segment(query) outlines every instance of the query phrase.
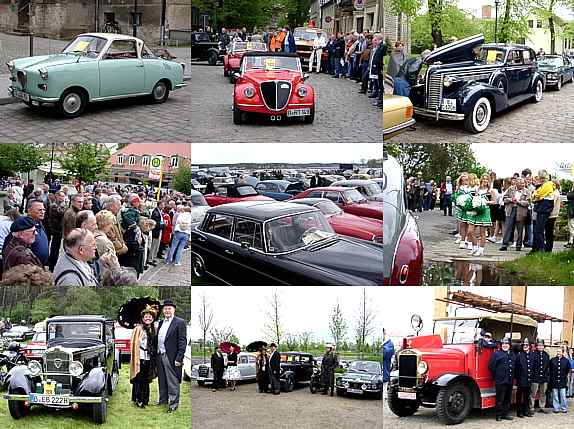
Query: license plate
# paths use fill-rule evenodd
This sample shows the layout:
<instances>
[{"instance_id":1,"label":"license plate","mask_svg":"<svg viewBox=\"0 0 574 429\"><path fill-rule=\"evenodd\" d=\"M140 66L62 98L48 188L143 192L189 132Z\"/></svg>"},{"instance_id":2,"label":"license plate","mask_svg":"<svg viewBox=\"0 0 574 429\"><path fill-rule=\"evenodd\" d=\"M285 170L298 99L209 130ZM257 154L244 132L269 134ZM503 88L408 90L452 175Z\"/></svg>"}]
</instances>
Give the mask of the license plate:
<instances>
[{"instance_id":1,"label":"license plate","mask_svg":"<svg viewBox=\"0 0 574 429\"><path fill-rule=\"evenodd\" d=\"M361 394L364 392L360 389L352 389L351 388L347 389L348 394L349 393L357 394Z\"/></svg>"},{"instance_id":2,"label":"license plate","mask_svg":"<svg viewBox=\"0 0 574 429\"><path fill-rule=\"evenodd\" d=\"M446 98L442 100L442 110L449 111L456 111L456 100L454 99L450 99Z\"/></svg>"},{"instance_id":3,"label":"license plate","mask_svg":"<svg viewBox=\"0 0 574 429\"><path fill-rule=\"evenodd\" d=\"M53 395L30 394L30 403L34 404L49 405L69 406L69 396Z\"/></svg>"},{"instance_id":4,"label":"license plate","mask_svg":"<svg viewBox=\"0 0 574 429\"><path fill-rule=\"evenodd\" d=\"M302 108L298 109L288 109L287 112L287 116L290 117L306 116L310 115L310 108Z\"/></svg>"},{"instance_id":5,"label":"license plate","mask_svg":"<svg viewBox=\"0 0 574 429\"><path fill-rule=\"evenodd\" d=\"M24 101L29 102L30 100L30 95L27 93L22 91L16 90L14 95L15 97Z\"/></svg>"},{"instance_id":6,"label":"license plate","mask_svg":"<svg viewBox=\"0 0 574 429\"><path fill-rule=\"evenodd\" d=\"M416 392L398 392L398 398L401 399L412 400L416 400Z\"/></svg>"}]
</instances>

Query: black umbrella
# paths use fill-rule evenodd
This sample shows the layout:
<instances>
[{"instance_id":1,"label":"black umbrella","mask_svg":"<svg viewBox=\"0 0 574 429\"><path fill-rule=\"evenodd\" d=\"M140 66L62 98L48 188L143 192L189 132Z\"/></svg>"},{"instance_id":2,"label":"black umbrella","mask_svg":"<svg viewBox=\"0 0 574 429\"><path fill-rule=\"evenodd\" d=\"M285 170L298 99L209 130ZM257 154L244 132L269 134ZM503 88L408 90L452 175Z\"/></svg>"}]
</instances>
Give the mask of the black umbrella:
<instances>
[{"instance_id":1,"label":"black umbrella","mask_svg":"<svg viewBox=\"0 0 574 429\"><path fill-rule=\"evenodd\" d=\"M146 307L150 306L155 307L156 313L155 321L159 315L159 310L160 302L156 299L147 296L145 297L132 298L121 306L118 312L118 322L121 326L132 330L137 324L141 323L141 313Z\"/></svg>"},{"instance_id":2,"label":"black umbrella","mask_svg":"<svg viewBox=\"0 0 574 429\"><path fill-rule=\"evenodd\" d=\"M260 350L261 348L266 347L267 347L267 343L263 341L254 341L247 346L246 349L249 352L256 352Z\"/></svg>"}]
</instances>

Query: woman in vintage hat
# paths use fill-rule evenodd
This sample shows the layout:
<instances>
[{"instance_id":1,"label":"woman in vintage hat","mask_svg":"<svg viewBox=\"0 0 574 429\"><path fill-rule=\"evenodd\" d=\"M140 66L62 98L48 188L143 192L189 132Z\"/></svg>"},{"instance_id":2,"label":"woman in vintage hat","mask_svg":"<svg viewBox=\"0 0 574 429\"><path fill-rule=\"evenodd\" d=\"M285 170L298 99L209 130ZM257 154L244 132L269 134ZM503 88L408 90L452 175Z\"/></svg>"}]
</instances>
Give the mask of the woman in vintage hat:
<instances>
[{"instance_id":1,"label":"woman in vintage hat","mask_svg":"<svg viewBox=\"0 0 574 429\"><path fill-rule=\"evenodd\" d=\"M149 386L153 379L157 377L157 330L155 326L159 310L156 305L147 305L141 312L141 323L136 326L132 331L131 344L130 381L132 384L132 400L138 407L143 408L149 404L149 399L150 391Z\"/></svg>"}]
</instances>

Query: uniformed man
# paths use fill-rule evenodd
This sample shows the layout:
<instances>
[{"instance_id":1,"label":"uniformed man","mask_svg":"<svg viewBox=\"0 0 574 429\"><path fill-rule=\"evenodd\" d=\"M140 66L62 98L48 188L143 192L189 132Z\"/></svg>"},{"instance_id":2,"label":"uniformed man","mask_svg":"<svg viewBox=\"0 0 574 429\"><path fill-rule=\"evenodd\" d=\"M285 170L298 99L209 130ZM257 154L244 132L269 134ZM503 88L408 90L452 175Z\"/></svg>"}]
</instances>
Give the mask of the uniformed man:
<instances>
[{"instance_id":1,"label":"uniformed man","mask_svg":"<svg viewBox=\"0 0 574 429\"><path fill-rule=\"evenodd\" d=\"M511 342L509 338L503 338L501 342L502 344L502 350L498 350L491 356L488 367L495 381L496 397L496 421L507 420L514 420L509 414L511 400L515 365L516 355L510 351Z\"/></svg>"},{"instance_id":2,"label":"uniformed man","mask_svg":"<svg viewBox=\"0 0 574 429\"><path fill-rule=\"evenodd\" d=\"M481 331L481 337L479 341L479 344L480 348L492 349L496 349L496 344L493 340L492 338L492 334L489 332Z\"/></svg>"},{"instance_id":3,"label":"uniformed man","mask_svg":"<svg viewBox=\"0 0 574 429\"><path fill-rule=\"evenodd\" d=\"M323 390L322 394L325 396L330 388L330 395L333 396L334 386L334 371L339 365L337 356L334 352L334 346L331 344L326 344L326 350L325 354L322 359L321 366L321 382L323 386Z\"/></svg>"},{"instance_id":4,"label":"uniformed man","mask_svg":"<svg viewBox=\"0 0 574 429\"><path fill-rule=\"evenodd\" d=\"M551 385L552 389L553 413L567 413L566 389L568 384L568 375L570 371L570 361L565 357L564 357L562 349L557 349L555 358L552 358L549 364L549 384Z\"/></svg>"},{"instance_id":5,"label":"uniformed man","mask_svg":"<svg viewBox=\"0 0 574 429\"><path fill-rule=\"evenodd\" d=\"M516 394L517 410L517 417L522 418L526 416L531 417L534 415L530 408L530 394L532 379L532 374L533 354L530 349L530 344L527 338L525 338L522 344L522 348L521 352L517 354L516 365L517 395Z\"/></svg>"},{"instance_id":6,"label":"uniformed man","mask_svg":"<svg viewBox=\"0 0 574 429\"><path fill-rule=\"evenodd\" d=\"M547 413L545 409L546 405L546 391L549 379L549 363L550 359L548 354L545 350L544 340L538 339L536 345L536 351L533 352L532 381L531 387L530 408L534 410L535 397L538 395L538 401L539 407L538 412Z\"/></svg>"}]
</instances>

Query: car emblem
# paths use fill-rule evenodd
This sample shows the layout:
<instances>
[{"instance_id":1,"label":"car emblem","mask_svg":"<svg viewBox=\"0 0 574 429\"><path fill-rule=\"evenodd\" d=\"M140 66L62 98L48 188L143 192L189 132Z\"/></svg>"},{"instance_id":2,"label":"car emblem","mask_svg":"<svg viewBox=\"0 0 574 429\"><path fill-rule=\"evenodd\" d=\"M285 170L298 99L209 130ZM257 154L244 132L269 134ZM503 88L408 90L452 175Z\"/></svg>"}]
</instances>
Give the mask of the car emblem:
<instances>
[{"instance_id":1,"label":"car emblem","mask_svg":"<svg viewBox=\"0 0 574 429\"><path fill-rule=\"evenodd\" d=\"M289 87L289 85L287 84L282 84L281 87L281 89L288 89Z\"/></svg>"},{"instance_id":2,"label":"car emblem","mask_svg":"<svg viewBox=\"0 0 574 429\"><path fill-rule=\"evenodd\" d=\"M54 366L59 370L62 365L62 359L57 358L55 359L54 360Z\"/></svg>"}]
</instances>

